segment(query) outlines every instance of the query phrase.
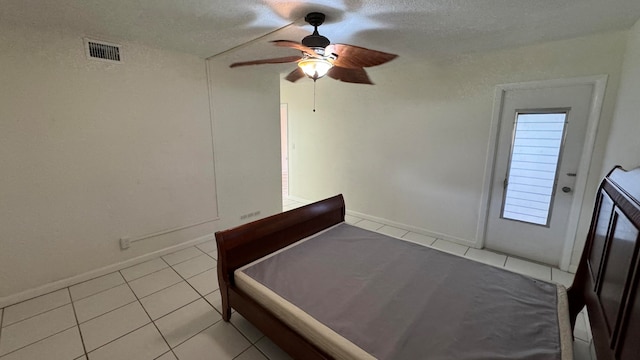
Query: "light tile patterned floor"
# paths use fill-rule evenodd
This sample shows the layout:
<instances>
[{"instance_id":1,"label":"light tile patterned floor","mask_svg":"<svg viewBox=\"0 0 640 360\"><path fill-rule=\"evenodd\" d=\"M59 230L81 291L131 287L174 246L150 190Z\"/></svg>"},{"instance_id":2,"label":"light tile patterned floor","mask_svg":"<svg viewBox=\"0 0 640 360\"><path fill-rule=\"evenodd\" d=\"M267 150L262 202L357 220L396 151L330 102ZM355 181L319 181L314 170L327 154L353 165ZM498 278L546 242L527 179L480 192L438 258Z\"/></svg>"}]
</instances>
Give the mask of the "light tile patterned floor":
<instances>
[{"instance_id":1,"label":"light tile patterned floor","mask_svg":"<svg viewBox=\"0 0 640 360\"><path fill-rule=\"evenodd\" d=\"M233 313L231 324L221 321L221 305L215 268L217 255L215 243L210 241L39 297L0 309L0 360L34 359L61 360L115 360L119 359L180 360L200 359L275 360L290 358L239 314ZM406 240L433 247L472 259L547 280L555 281L569 285L574 275L556 269L484 250L475 249L454 243L348 215L347 222ZM581 313L577 320L574 344L576 359L591 359L591 337L585 312ZM300 207L302 203L287 199L283 205L286 210Z\"/></svg>"},{"instance_id":2,"label":"light tile patterned floor","mask_svg":"<svg viewBox=\"0 0 640 360\"><path fill-rule=\"evenodd\" d=\"M145 359L173 360L202 359L289 359L273 345L257 344L264 335L238 314L234 314L231 324L222 322L220 299L215 268L217 255L215 242L210 241L45 295L10 306L0 310L0 360L28 359L65 360L86 359L90 360Z\"/></svg>"}]
</instances>

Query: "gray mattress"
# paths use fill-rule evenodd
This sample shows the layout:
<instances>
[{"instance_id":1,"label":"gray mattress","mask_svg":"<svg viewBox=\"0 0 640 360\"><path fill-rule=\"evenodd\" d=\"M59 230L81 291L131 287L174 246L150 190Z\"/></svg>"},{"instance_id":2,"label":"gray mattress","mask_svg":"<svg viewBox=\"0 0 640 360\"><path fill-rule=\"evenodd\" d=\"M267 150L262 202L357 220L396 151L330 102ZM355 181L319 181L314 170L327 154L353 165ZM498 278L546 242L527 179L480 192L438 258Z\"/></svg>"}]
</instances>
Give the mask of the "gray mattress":
<instances>
[{"instance_id":1,"label":"gray mattress","mask_svg":"<svg viewBox=\"0 0 640 360\"><path fill-rule=\"evenodd\" d=\"M238 279L247 277L293 306L303 317L309 317L355 346L356 352L328 352L343 358L363 358L365 353L379 359L571 359L570 338L567 345L567 314L559 314L567 305L559 303L565 295L556 285L418 245L345 224L340 225L239 270ZM324 344L311 335L312 342Z\"/></svg>"}]
</instances>

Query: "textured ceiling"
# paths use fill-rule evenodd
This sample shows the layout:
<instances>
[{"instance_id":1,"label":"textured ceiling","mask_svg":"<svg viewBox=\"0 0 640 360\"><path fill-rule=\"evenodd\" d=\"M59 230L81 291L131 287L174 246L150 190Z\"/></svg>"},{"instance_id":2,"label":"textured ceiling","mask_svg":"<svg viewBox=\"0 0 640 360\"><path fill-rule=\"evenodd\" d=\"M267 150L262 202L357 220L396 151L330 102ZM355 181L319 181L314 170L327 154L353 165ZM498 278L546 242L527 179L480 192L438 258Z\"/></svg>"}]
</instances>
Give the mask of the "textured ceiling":
<instances>
[{"instance_id":1,"label":"textured ceiling","mask_svg":"<svg viewBox=\"0 0 640 360\"><path fill-rule=\"evenodd\" d=\"M640 16L640 0L351 0L289 1L267 0L58 0L0 0L0 23L13 26L30 26L48 29L68 28L86 35L117 42L125 40L197 55L206 58L248 42L246 46L224 54L225 58L235 61L269 57L291 55L290 49L277 49L267 45L267 40L276 39L299 40L313 29L302 20L309 11L321 11L327 13L327 21L319 30L334 43L347 43L399 54L403 57L416 58L453 55L483 50L505 48L629 28ZM266 37L260 37L282 27L286 27Z\"/></svg>"}]
</instances>

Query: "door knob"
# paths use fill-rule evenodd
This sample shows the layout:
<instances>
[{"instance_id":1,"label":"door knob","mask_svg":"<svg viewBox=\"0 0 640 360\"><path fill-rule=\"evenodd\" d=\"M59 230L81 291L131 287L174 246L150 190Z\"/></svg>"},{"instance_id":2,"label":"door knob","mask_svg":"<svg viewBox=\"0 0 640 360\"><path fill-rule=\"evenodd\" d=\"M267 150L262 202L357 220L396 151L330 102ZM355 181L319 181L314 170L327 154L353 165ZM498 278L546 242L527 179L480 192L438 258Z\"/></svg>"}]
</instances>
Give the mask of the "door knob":
<instances>
[{"instance_id":1,"label":"door knob","mask_svg":"<svg viewBox=\"0 0 640 360\"><path fill-rule=\"evenodd\" d=\"M565 186L566 187L562 187L562 191L565 193L569 193L573 190L569 187Z\"/></svg>"}]
</instances>

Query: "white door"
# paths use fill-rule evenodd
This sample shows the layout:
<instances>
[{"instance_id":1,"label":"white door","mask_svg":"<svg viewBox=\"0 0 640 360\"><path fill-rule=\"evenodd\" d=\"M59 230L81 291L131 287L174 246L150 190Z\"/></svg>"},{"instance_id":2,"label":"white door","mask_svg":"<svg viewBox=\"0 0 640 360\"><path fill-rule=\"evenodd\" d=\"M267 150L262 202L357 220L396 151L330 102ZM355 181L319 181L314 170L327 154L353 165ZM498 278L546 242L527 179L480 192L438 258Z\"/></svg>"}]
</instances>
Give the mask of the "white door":
<instances>
[{"instance_id":1,"label":"white door","mask_svg":"<svg viewBox=\"0 0 640 360\"><path fill-rule=\"evenodd\" d=\"M573 197L583 195L573 193L587 128L594 86L590 84L546 88L506 90L502 103L499 133L484 245L490 249L557 266L561 259Z\"/></svg>"}]
</instances>

